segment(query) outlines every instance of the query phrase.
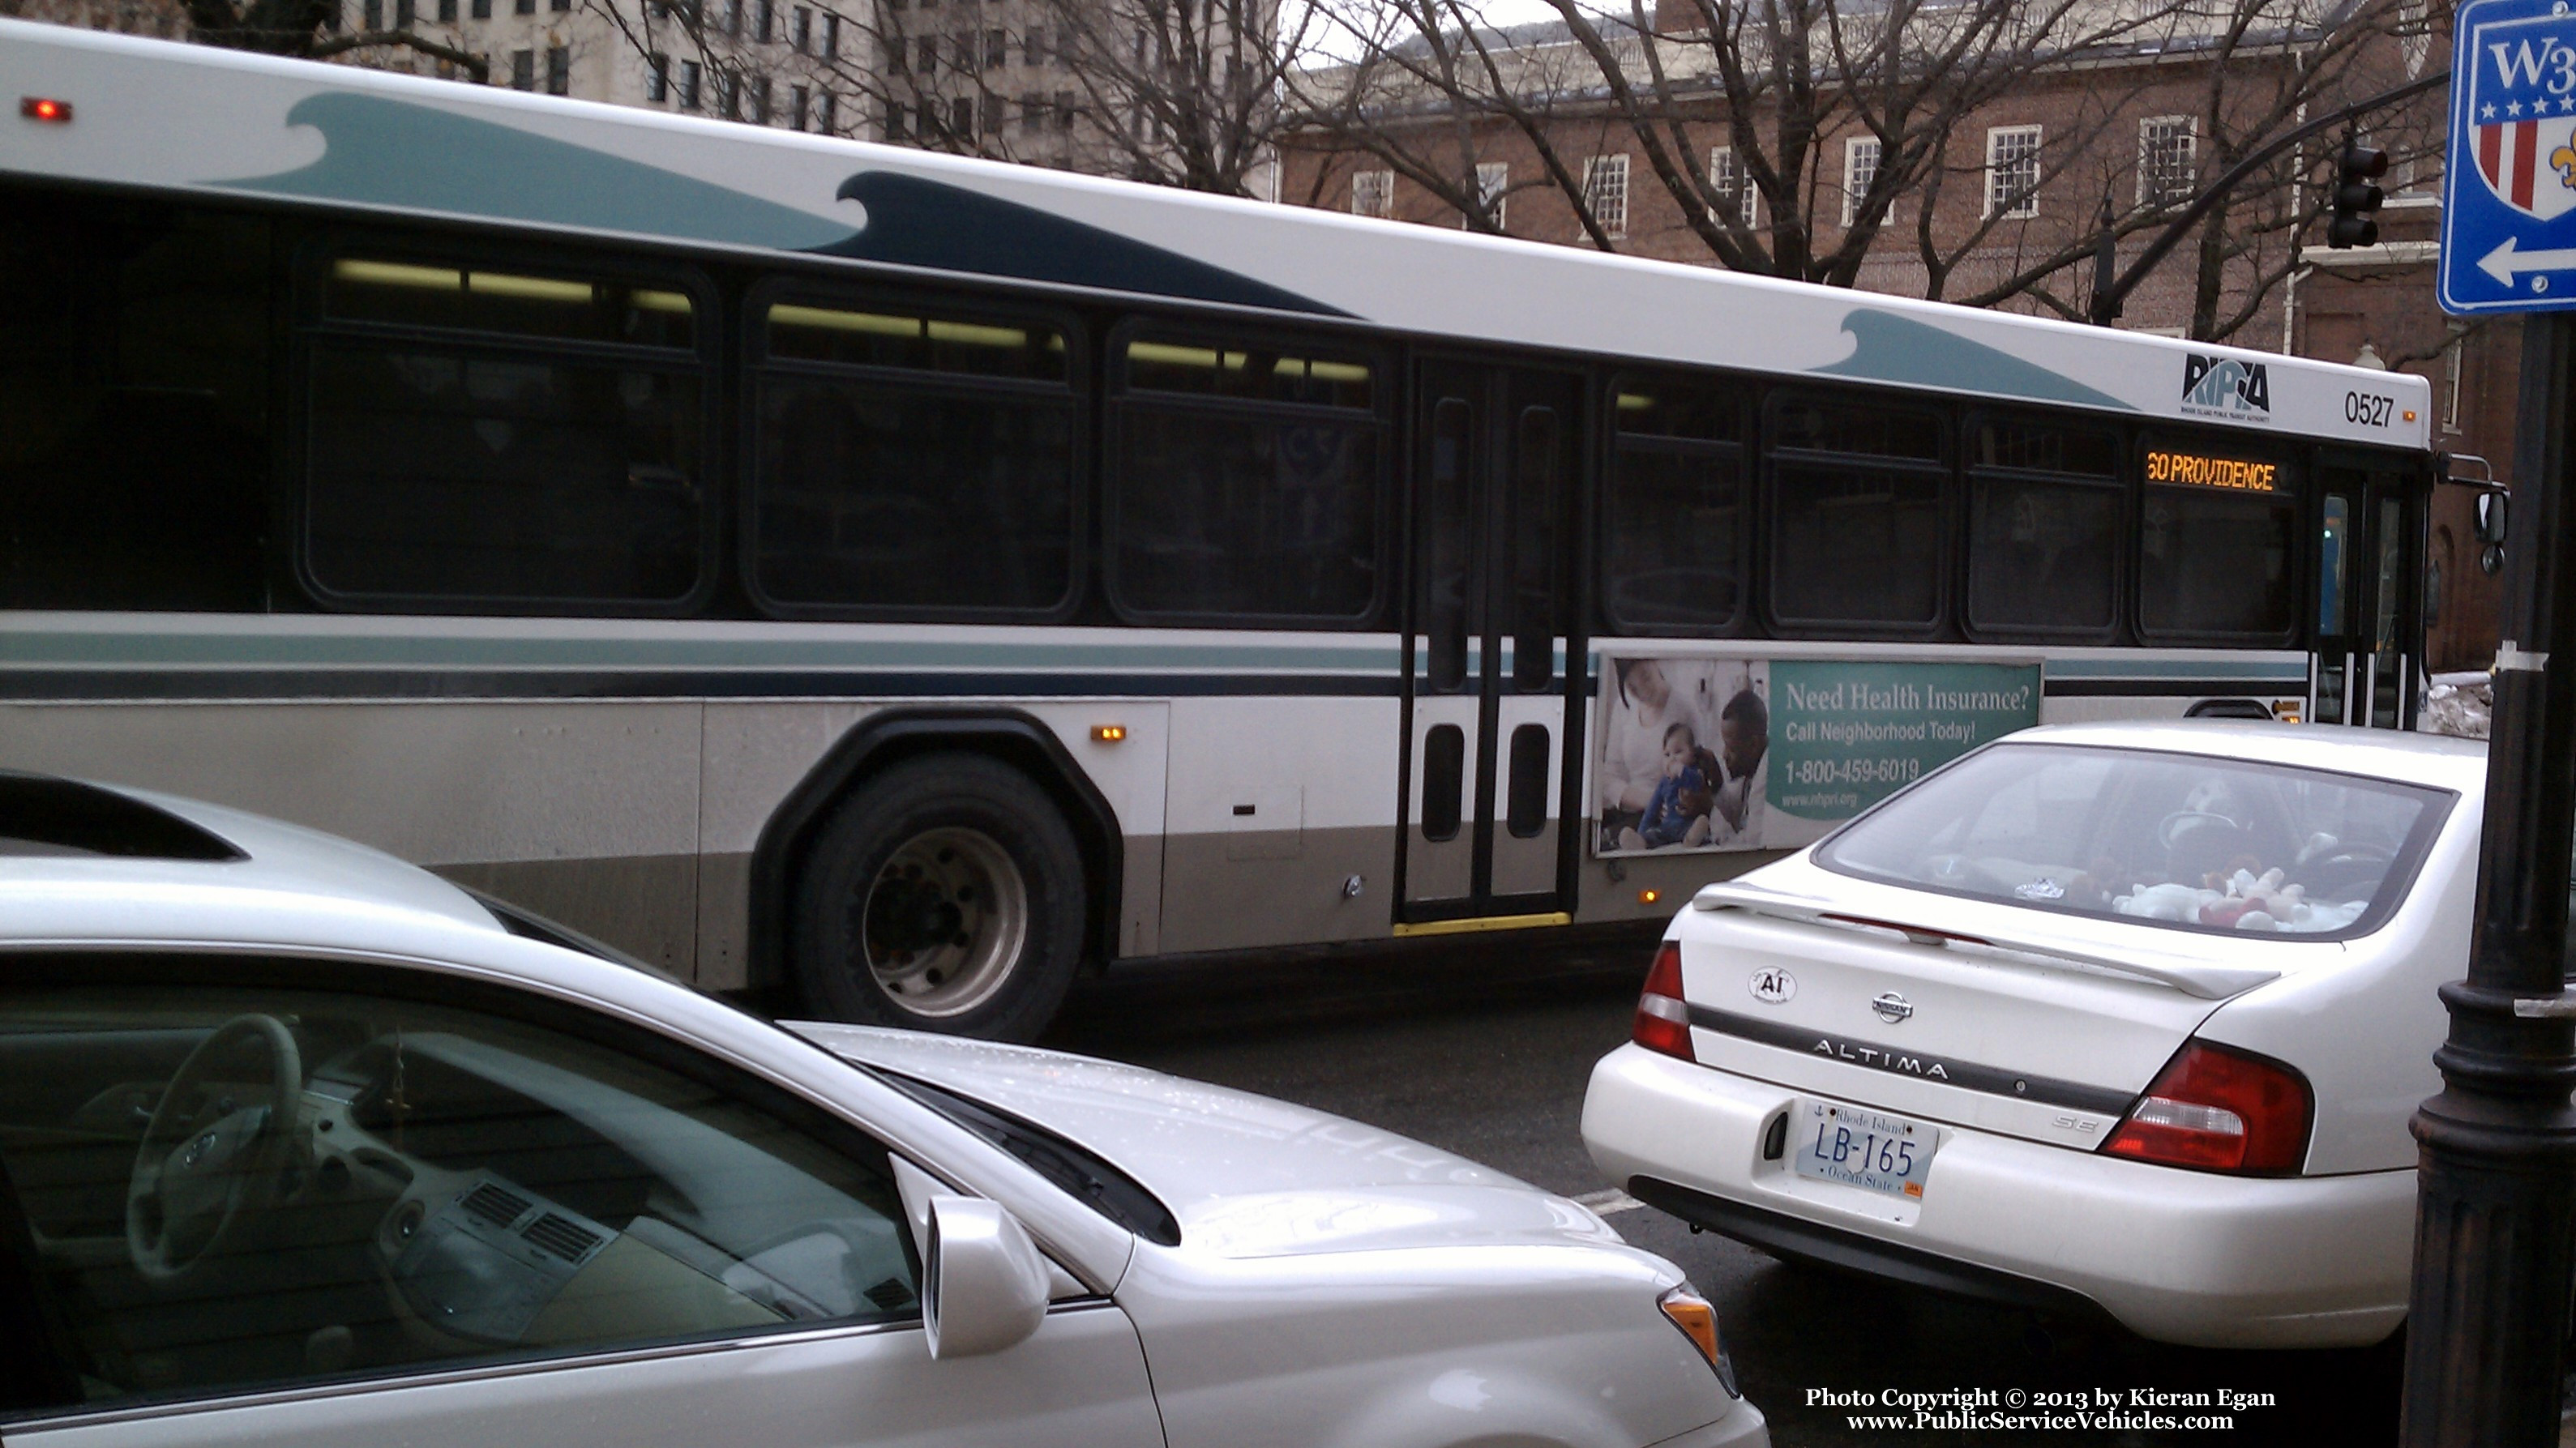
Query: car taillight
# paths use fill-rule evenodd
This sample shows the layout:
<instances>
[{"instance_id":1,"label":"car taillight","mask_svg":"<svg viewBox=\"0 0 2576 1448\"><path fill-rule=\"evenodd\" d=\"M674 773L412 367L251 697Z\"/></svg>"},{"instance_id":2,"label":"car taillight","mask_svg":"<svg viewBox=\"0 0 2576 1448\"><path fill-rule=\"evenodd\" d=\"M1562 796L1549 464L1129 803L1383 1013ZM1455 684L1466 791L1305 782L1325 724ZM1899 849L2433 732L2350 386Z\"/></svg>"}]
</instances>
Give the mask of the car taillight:
<instances>
[{"instance_id":1,"label":"car taillight","mask_svg":"<svg viewBox=\"0 0 2576 1448\"><path fill-rule=\"evenodd\" d=\"M1690 1037L1687 1007L1684 1003L1679 943L1665 940L1655 956L1641 994L1632 1030L1632 1040L1641 1047L1685 1060L1695 1060Z\"/></svg>"},{"instance_id":2,"label":"car taillight","mask_svg":"<svg viewBox=\"0 0 2576 1448\"><path fill-rule=\"evenodd\" d=\"M2278 1063L2192 1040L2167 1065L2103 1148L2107 1152L2162 1164L2248 1174L2284 1174L2296 1172L2304 1157L2313 1110L2310 1087L2296 1072Z\"/></svg>"}]
</instances>

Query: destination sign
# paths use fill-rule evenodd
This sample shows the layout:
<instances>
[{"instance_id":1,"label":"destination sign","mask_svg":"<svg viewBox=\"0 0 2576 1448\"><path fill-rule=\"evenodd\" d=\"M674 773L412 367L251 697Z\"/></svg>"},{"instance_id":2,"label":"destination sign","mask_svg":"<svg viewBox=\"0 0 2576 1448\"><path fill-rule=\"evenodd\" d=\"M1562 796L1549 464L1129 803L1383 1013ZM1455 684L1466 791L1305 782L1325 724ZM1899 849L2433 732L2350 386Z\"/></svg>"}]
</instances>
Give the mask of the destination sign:
<instances>
[{"instance_id":1,"label":"destination sign","mask_svg":"<svg viewBox=\"0 0 2576 1448\"><path fill-rule=\"evenodd\" d=\"M2277 464L2151 449L2146 455L2146 477L2149 482L2200 486L2252 492L2280 492Z\"/></svg>"}]
</instances>

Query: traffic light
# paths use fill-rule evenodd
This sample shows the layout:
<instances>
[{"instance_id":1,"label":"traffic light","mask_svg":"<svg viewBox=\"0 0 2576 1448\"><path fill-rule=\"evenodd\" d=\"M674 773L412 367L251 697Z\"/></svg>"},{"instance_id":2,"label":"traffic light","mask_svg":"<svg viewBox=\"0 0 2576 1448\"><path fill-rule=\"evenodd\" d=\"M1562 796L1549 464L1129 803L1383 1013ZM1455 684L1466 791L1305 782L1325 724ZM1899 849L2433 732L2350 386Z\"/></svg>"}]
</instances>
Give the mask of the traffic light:
<instances>
[{"instance_id":1,"label":"traffic light","mask_svg":"<svg viewBox=\"0 0 2576 1448\"><path fill-rule=\"evenodd\" d=\"M2378 225L2370 216L2382 206L2383 192L2374 182L2386 173L2388 162L2386 151L2347 141L2337 161L2337 177L2332 200L2332 216L2327 229L2327 245L2332 248L2370 247L2378 241Z\"/></svg>"}]
</instances>

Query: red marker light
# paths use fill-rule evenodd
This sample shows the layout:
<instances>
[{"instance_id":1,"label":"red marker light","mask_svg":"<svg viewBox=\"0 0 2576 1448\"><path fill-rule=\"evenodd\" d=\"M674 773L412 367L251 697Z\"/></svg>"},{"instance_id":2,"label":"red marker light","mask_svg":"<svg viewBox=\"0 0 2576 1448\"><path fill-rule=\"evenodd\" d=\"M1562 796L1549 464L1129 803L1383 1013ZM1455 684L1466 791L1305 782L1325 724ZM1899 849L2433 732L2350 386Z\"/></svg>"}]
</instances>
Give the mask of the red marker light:
<instances>
[{"instance_id":1,"label":"red marker light","mask_svg":"<svg viewBox=\"0 0 2576 1448\"><path fill-rule=\"evenodd\" d=\"M55 124L67 124L72 120L73 109L70 103L59 99L35 97L22 97L20 111L21 117L42 123Z\"/></svg>"}]
</instances>

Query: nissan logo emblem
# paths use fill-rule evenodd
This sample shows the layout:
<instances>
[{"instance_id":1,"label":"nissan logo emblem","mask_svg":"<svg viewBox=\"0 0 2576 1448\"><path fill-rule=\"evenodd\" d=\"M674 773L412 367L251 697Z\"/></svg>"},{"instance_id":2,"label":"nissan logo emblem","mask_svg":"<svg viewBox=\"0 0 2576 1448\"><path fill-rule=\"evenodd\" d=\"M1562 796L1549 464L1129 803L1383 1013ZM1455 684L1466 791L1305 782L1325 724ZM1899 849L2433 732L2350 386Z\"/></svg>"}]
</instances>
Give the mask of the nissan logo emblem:
<instances>
[{"instance_id":1,"label":"nissan logo emblem","mask_svg":"<svg viewBox=\"0 0 2576 1448\"><path fill-rule=\"evenodd\" d=\"M1911 1017L1915 1008L1899 993L1890 990L1875 997L1871 1003L1873 1009L1881 1019L1892 1024L1901 1022Z\"/></svg>"}]
</instances>

